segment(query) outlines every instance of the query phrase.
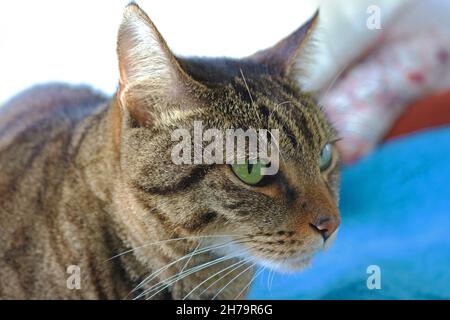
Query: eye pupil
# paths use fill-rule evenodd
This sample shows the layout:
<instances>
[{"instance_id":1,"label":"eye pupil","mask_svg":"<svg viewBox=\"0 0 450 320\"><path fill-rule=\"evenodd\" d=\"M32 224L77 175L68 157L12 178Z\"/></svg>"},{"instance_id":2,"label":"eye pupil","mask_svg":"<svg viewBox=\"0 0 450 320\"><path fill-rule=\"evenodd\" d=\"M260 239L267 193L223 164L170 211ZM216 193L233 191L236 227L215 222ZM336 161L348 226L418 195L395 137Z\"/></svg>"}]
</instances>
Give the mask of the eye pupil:
<instances>
[{"instance_id":1,"label":"eye pupil","mask_svg":"<svg viewBox=\"0 0 450 320\"><path fill-rule=\"evenodd\" d=\"M238 164L234 164L231 166L233 171L238 178L245 183L251 185L256 185L265 177L262 175L261 164L259 161L254 164L250 163Z\"/></svg>"}]
</instances>

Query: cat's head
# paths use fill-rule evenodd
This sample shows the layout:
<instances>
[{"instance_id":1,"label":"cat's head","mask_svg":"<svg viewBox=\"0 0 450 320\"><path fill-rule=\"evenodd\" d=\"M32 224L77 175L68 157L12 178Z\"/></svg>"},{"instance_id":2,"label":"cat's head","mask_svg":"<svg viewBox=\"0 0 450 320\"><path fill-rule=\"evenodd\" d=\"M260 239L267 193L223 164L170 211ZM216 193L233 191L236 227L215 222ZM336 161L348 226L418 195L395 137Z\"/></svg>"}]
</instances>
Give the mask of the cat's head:
<instances>
[{"instance_id":1,"label":"cat's head","mask_svg":"<svg viewBox=\"0 0 450 320\"><path fill-rule=\"evenodd\" d=\"M164 228L173 236L201 236L216 235L233 240L232 245L226 246L226 252L240 253L261 263L282 269L295 269L307 263L315 252L327 246L335 236L340 220L337 204L339 178L338 157L334 146L335 134L312 98L301 91L296 78L302 66L304 46L317 21L317 15L296 31L273 47L242 59L212 59L175 57L151 21L137 5L131 4L126 9L119 33L118 50L120 69L120 85L117 96L120 107L120 162L123 178L137 202L136 206L143 210L148 217L156 215ZM279 154L279 168L275 175L259 176L249 175L256 166L233 166L226 164L175 164L173 160L173 148L179 141L171 141L174 131L183 127L193 134L194 121L202 121L203 131L212 128L222 131L230 128L278 129L277 150ZM188 145L196 143L193 136Z\"/></svg>"}]
</instances>

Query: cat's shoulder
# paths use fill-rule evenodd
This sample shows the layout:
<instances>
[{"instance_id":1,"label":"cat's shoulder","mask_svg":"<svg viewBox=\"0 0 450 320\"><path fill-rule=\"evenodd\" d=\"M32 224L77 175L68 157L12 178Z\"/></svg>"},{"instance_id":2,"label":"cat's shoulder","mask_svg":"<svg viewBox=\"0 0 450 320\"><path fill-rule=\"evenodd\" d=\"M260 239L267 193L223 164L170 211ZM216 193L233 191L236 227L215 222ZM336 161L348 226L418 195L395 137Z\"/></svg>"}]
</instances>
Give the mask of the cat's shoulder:
<instances>
[{"instance_id":1,"label":"cat's shoulder","mask_svg":"<svg viewBox=\"0 0 450 320\"><path fill-rule=\"evenodd\" d=\"M62 83L49 83L34 86L20 93L7 102L5 105L0 107L0 114L2 115L0 125L9 117L27 112L28 117L33 117L33 112L37 115L42 115L43 113L54 112L62 108L70 108L98 104L106 101L107 97L103 94L86 85L73 85Z\"/></svg>"},{"instance_id":2,"label":"cat's shoulder","mask_svg":"<svg viewBox=\"0 0 450 320\"><path fill-rule=\"evenodd\" d=\"M86 85L73 85L61 83L49 83L51 84L36 85L20 93L7 102L6 104L0 107L0 141L0 145L5 145L5 140L7 141L21 132L27 131L28 128L37 126L49 128L47 124L52 119L66 119L70 121L76 121L85 115L90 113L95 107L108 101L108 97L101 93Z\"/></svg>"}]
</instances>

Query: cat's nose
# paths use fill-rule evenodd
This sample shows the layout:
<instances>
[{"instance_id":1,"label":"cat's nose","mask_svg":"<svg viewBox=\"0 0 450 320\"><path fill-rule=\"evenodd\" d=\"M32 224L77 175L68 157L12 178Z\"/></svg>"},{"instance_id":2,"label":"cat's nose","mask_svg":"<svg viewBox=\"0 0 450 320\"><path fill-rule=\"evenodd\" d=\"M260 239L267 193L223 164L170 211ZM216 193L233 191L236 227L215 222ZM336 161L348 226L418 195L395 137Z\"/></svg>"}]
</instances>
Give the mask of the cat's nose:
<instances>
[{"instance_id":1,"label":"cat's nose","mask_svg":"<svg viewBox=\"0 0 450 320\"><path fill-rule=\"evenodd\" d=\"M316 231L321 234L325 242L335 231L336 231L339 226L340 222L340 220L339 216L332 215L326 216L320 216L315 219L313 223L310 224L312 228Z\"/></svg>"}]
</instances>

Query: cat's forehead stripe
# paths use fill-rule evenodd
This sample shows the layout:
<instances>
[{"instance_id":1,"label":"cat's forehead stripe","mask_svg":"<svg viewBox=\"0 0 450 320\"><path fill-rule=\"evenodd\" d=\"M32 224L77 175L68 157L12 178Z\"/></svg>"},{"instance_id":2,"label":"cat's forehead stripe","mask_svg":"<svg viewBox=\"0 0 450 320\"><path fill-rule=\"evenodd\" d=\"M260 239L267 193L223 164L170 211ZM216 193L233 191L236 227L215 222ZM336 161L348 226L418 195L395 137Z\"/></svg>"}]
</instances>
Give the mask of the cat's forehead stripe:
<instances>
[{"instance_id":1,"label":"cat's forehead stripe","mask_svg":"<svg viewBox=\"0 0 450 320\"><path fill-rule=\"evenodd\" d=\"M320 148L321 140L326 139L326 132L317 114L320 110L315 110L316 106L312 106L304 102L291 91L287 85L283 85L273 80L269 85L263 85L263 88L256 87L247 94L242 94L247 102L251 96L252 99L251 103L255 104L261 116L265 117L268 128L273 126L279 129L281 134L289 143L294 150L300 150L304 152L304 147L315 148ZM238 90L245 93L242 82L237 81Z\"/></svg>"}]
</instances>

